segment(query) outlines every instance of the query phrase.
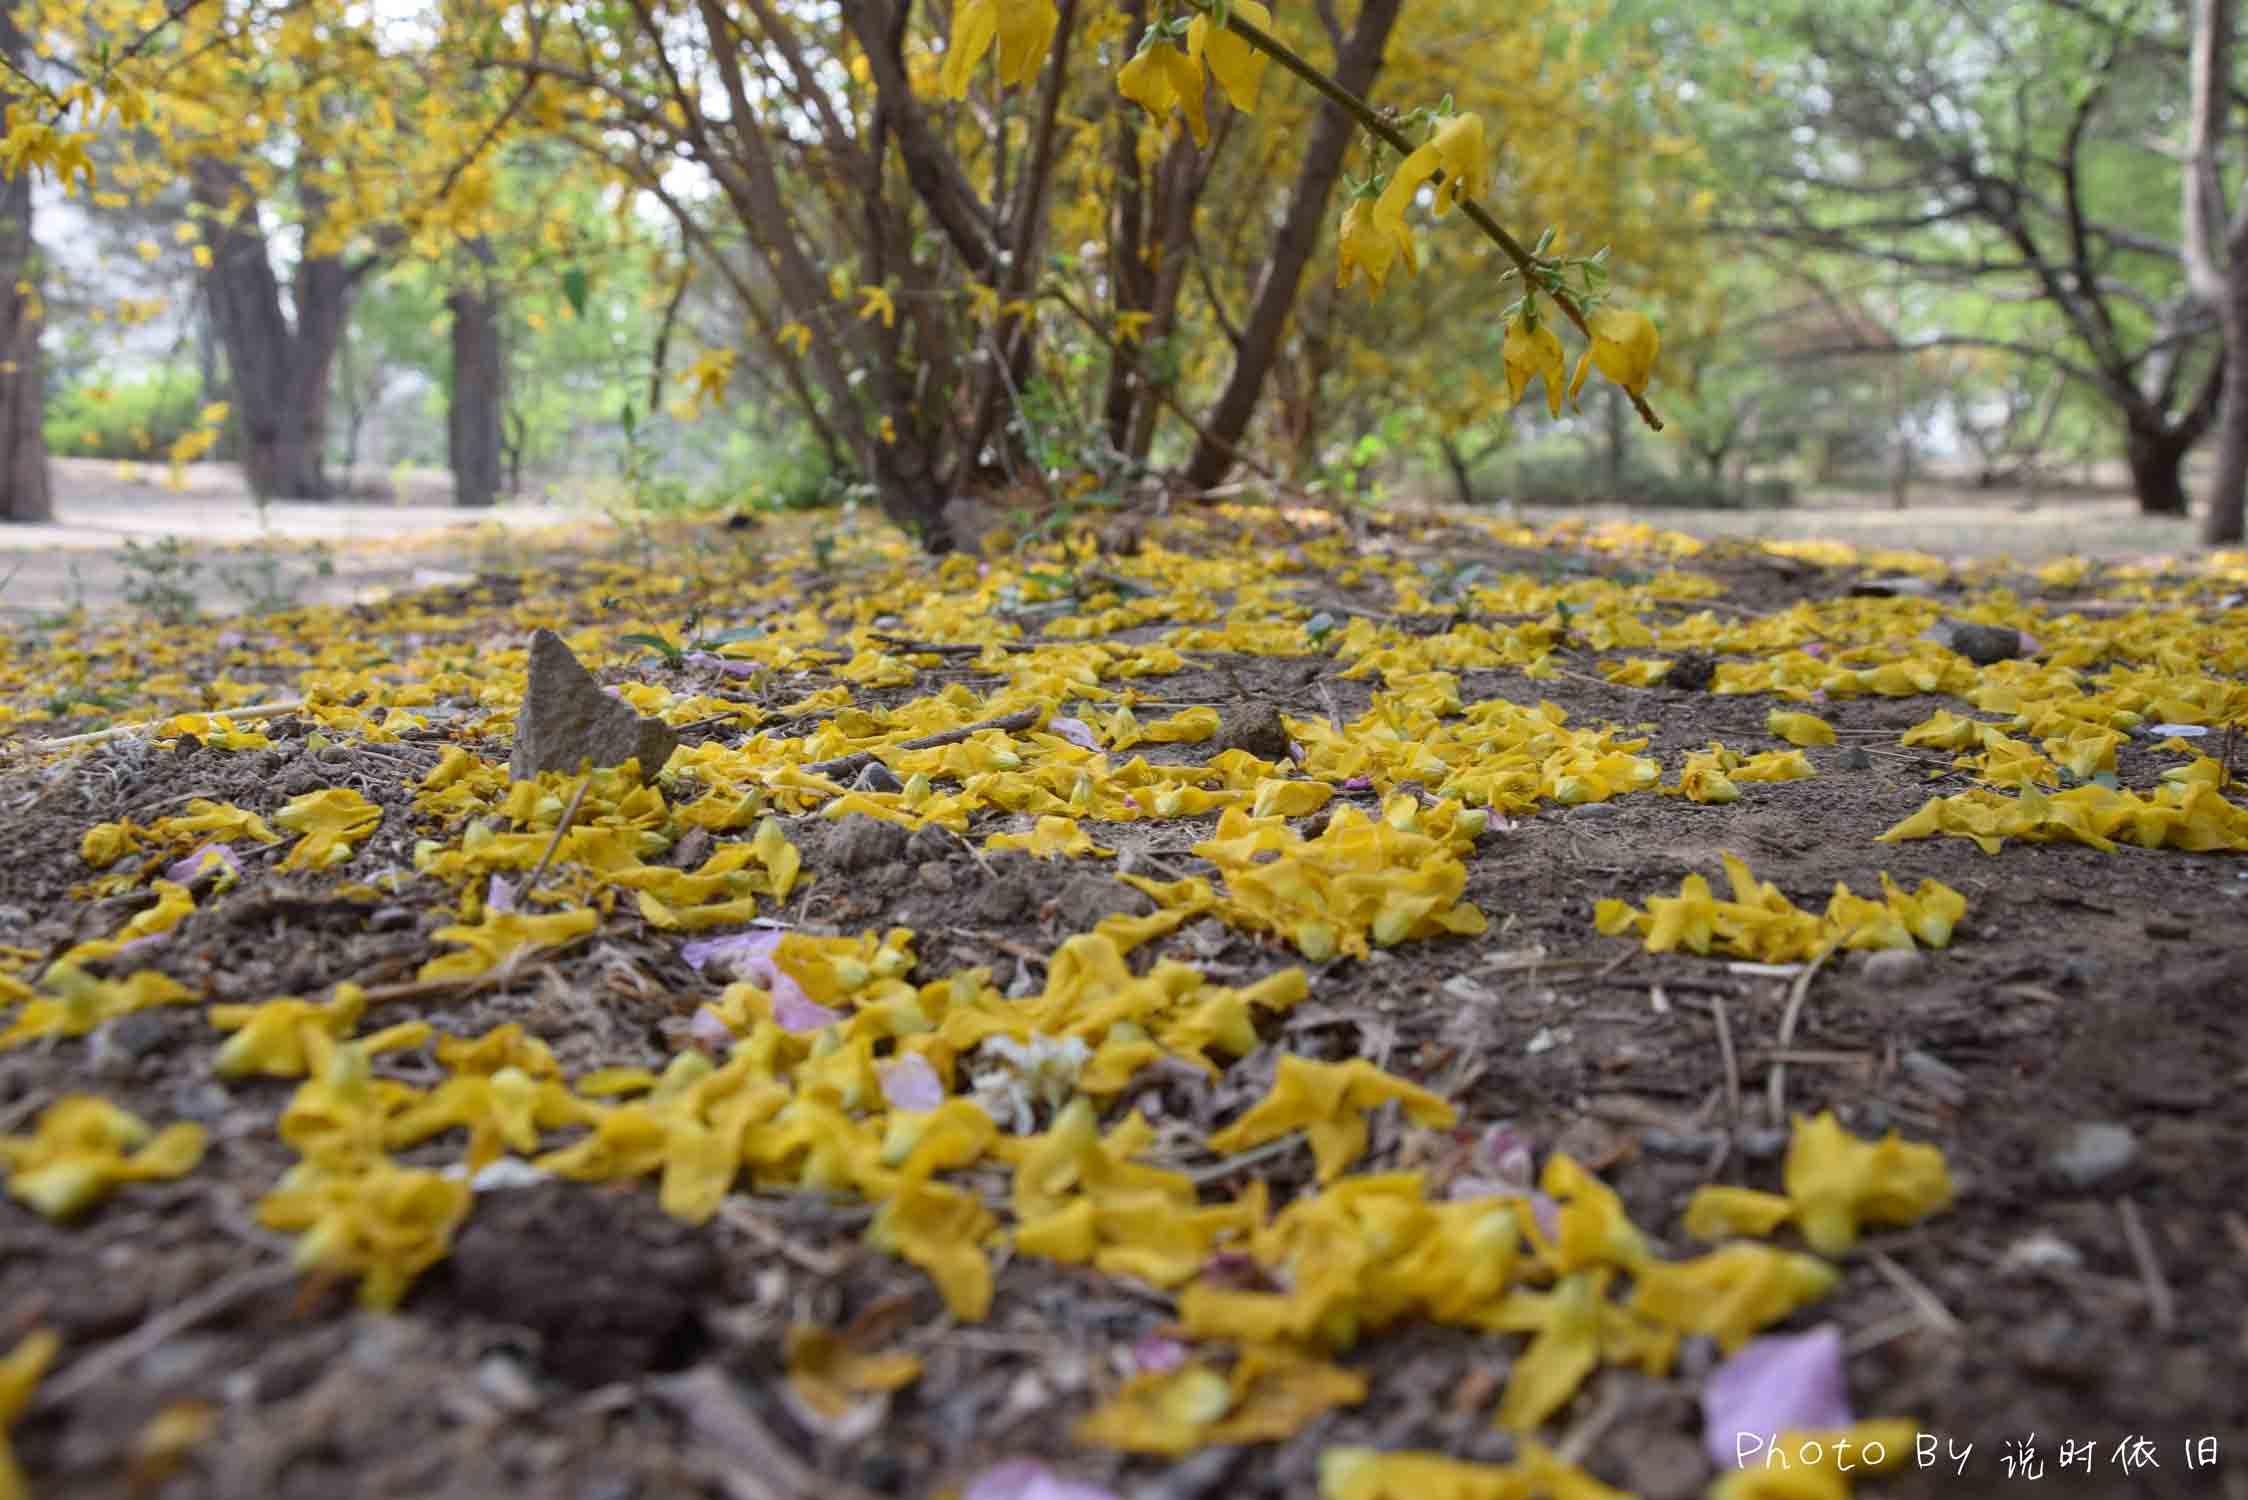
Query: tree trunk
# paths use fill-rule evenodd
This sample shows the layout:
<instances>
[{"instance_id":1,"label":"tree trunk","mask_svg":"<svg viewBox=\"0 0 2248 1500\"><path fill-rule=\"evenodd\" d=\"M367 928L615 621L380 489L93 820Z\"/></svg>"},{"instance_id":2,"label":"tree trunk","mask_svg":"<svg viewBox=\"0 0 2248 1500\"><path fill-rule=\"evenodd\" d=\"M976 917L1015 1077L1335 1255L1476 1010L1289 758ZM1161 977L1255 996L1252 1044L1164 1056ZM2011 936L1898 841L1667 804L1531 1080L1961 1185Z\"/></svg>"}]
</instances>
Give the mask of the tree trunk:
<instances>
[{"instance_id":1,"label":"tree trunk","mask_svg":"<svg viewBox=\"0 0 2248 1500\"><path fill-rule=\"evenodd\" d=\"M2200 538L2209 545L2236 543L2243 541L2244 495L2248 495L2248 256L2236 247L2228 273L2228 294L2221 309L2226 348L2243 354L2229 359L2218 416L2219 442L2214 476Z\"/></svg>"},{"instance_id":2,"label":"tree trunk","mask_svg":"<svg viewBox=\"0 0 2248 1500\"><path fill-rule=\"evenodd\" d=\"M2174 429L2150 430L2143 427L2126 427L2125 455L2135 494L2142 514L2184 516L2189 510L2181 479L2182 462L2191 442Z\"/></svg>"},{"instance_id":3,"label":"tree trunk","mask_svg":"<svg viewBox=\"0 0 2248 1500\"><path fill-rule=\"evenodd\" d=\"M1318 245L1333 186L1356 126L1341 108L1330 102L1322 104L1284 219L1263 272L1228 383L1212 411L1186 471L1187 486L1200 491L1221 483L1245 434L1281 339L1304 269ZM1364 0L1349 38L1337 58L1333 76L1346 89L1363 98L1378 73L1386 44L1403 0Z\"/></svg>"},{"instance_id":4,"label":"tree trunk","mask_svg":"<svg viewBox=\"0 0 2248 1500\"><path fill-rule=\"evenodd\" d=\"M2206 305L2215 305L2224 334L2225 368L2217 418L2220 438L2213 486L2201 540L2213 544L2243 540L2243 497L2248 488L2248 194L2227 217L2220 175L2220 149L2234 112L2231 82L2236 19L2233 0L2193 0L2189 70L2191 83L2187 157L2184 170L2182 256L2190 289ZM2221 235L2223 255L2221 266L2217 254ZM2185 510L2181 493L2175 514Z\"/></svg>"},{"instance_id":5,"label":"tree trunk","mask_svg":"<svg viewBox=\"0 0 2248 1500\"><path fill-rule=\"evenodd\" d=\"M481 273L492 257L488 246L479 239L470 248L479 268L447 297L451 318L451 386L448 407L448 460L453 474L455 505L462 507L489 507L497 501L502 475L501 417L504 407L504 364L497 293Z\"/></svg>"},{"instance_id":6,"label":"tree trunk","mask_svg":"<svg viewBox=\"0 0 2248 1500\"><path fill-rule=\"evenodd\" d=\"M203 161L193 170L195 199L211 212L213 263L204 278L213 318L227 355L234 408L242 423L244 480L258 498L326 499L330 493L323 467L332 370L352 289L360 274L332 256L303 258L292 285L295 320L285 312L256 208L238 171L223 162Z\"/></svg>"},{"instance_id":7,"label":"tree trunk","mask_svg":"<svg viewBox=\"0 0 2248 1500\"><path fill-rule=\"evenodd\" d=\"M1455 439L1449 435L1439 437L1440 449L1454 486L1457 503L1465 508L1474 508L1477 499L1472 481L1470 466Z\"/></svg>"},{"instance_id":8,"label":"tree trunk","mask_svg":"<svg viewBox=\"0 0 2248 1500\"><path fill-rule=\"evenodd\" d=\"M38 255L32 232L32 177L27 171L0 182L0 522L37 523L53 518L48 463L42 428L43 400ZM25 52L25 39L14 19L15 0L0 0L0 50L13 70Z\"/></svg>"}]
</instances>

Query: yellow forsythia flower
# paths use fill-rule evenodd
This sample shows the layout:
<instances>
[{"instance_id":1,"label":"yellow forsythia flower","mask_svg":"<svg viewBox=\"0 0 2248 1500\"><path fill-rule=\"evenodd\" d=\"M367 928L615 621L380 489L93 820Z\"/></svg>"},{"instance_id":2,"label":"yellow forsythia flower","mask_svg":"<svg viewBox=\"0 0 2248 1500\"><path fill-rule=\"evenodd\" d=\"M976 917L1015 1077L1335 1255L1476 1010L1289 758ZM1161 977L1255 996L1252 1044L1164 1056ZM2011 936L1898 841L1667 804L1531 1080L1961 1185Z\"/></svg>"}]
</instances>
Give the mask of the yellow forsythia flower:
<instances>
[{"instance_id":1,"label":"yellow forsythia flower","mask_svg":"<svg viewBox=\"0 0 2248 1500\"><path fill-rule=\"evenodd\" d=\"M1361 268L1375 291L1381 290L1393 263L1401 253L1407 269L1417 273L1417 261L1411 231L1401 224L1391 233L1376 220L1374 200L1356 197L1345 210L1339 237L1338 287L1347 286Z\"/></svg>"},{"instance_id":2,"label":"yellow forsythia flower","mask_svg":"<svg viewBox=\"0 0 2248 1500\"><path fill-rule=\"evenodd\" d=\"M1058 24L1058 12L1050 0L968 0L956 10L939 81L940 91L955 100L965 96L969 76L996 39L999 47L999 83L1003 87L1033 82Z\"/></svg>"},{"instance_id":3,"label":"yellow forsythia flower","mask_svg":"<svg viewBox=\"0 0 2248 1500\"><path fill-rule=\"evenodd\" d=\"M1229 30L1213 28L1207 15L1198 14L1191 19L1186 37L1188 57L1198 62L1207 61L1208 68L1237 110L1253 112L1267 60L1266 55ZM1271 27L1270 10L1257 0L1235 0L1232 10L1263 31Z\"/></svg>"},{"instance_id":4,"label":"yellow forsythia flower","mask_svg":"<svg viewBox=\"0 0 2248 1500\"><path fill-rule=\"evenodd\" d=\"M1659 334L1651 320L1638 312L1615 308L1598 308L1587 318L1593 340L1580 359L1570 384L1569 395L1573 404L1586 376L1588 366L1598 368L1602 375L1635 396L1645 392L1660 346Z\"/></svg>"},{"instance_id":5,"label":"yellow forsythia flower","mask_svg":"<svg viewBox=\"0 0 2248 1500\"><path fill-rule=\"evenodd\" d=\"M1159 123L1166 119L1173 104L1183 110L1198 146L1208 145L1208 128L1203 103L1204 83L1201 65L1168 42L1158 42L1143 49L1120 69L1117 79L1119 92L1148 110Z\"/></svg>"},{"instance_id":6,"label":"yellow forsythia flower","mask_svg":"<svg viewBox=\"0 0 2248 1500\"><path fill-rule=\"evenodd\" d=\"M1561 343L1551 328L1542 323L1533 327L1525 316L1516 318L1509 326L1502 349L1511 402L1519 403L1532 376L1544 376L1551 415L1559 417L1565 364Z\"/></svg>"}]
</instances>

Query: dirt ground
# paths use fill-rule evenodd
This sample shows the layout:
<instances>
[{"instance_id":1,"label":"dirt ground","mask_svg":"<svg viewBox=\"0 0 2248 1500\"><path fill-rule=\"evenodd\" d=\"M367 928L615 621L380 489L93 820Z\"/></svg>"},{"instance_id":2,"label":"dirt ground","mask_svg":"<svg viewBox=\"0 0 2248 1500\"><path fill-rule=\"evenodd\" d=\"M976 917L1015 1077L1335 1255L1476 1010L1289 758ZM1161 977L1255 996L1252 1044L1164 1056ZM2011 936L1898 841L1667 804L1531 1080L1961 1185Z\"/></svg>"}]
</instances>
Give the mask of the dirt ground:
<instances>
[{"instance_id":1,"label":"dirt ground","mask_svg":"<svg viewBox=\"0 0 2248 1500\"><path fill-rule=\"evenodd\" d=\"M155 581L130 551L176 541L195 572L174 580L195 593L200 615L237 614L284 602L343 605L380 600L391 592L465 582L481 567L520 567L543 550L591 545L609 530L605 517L545 503L511 503L472 513L454 508L447 477L420 470L400 476L360 472L356 497L328 502L275 501L260 510L243 484L238 465L183 465L176 486L166 466L59 458L49 463L56 519L35 526L0 526L0 625L22 623L77 608L100 614L133 608L133 596Z\"/></svg>"},{"instance_id":2,"label":"dirt ground","mask_svg":"<svg viewBox=\"0 0 2248 1500\"><path fill-rule=\"evenodd\" d=\"M1948 1210L1868 1231L1838 1256L1834 1289L1779 1327L1838 1326L1857 1415L1908 1418L1935 1456L1855 1487L1893 1500L2012 1493L2038 1463L2035 1495L2248 1498L2248 866L2238 851L1876 836L1986 771L1904 732L2034 668L2067 700L2141 701L2147 722L2199 713L2201 738L2122 737L2105 785L2150 794L2197 752L2248 769L2222 722L2248 711L2248 556L2039 568L1729 541L1690 551L1648 528L1540 532L1454 515L1342 525L1324 513L1244 510L1150 526L1105 552L1032 551L938 569L887 544L698 529L654 561L594 552L386 598L156 632L132 616L13 630L0 656L0 958L29 987L56 957L153 909L155 876L187 850L156 842L101 874L82 855L99 824L150 825L200 797L273 819L295 796L347 786L381 809L379 826L331 869L281 868L293 840L239 847L244 871L154 942L83 965L96 978L160 972L191 997L4 1044L0 1131L23 1135L61 1097L98 1093L153 1125L200 1124L208 1144L185 1175L132 1183L69 1223L0 1201L0 1353L43 1328L61 1348L10 1434L35 1495L98 1497L851 1497L955 1494L995 1462L1029 1457L1114 1495L1179 1500L1317 1495L1323 1453L1351 1444L1501 1463L1525 1451L1492 1417L1527 1340L1429 1316L1405 1316L1330 1351L1364 1391L1266 1437L1149 1456L1077 1439L1072 1428L1182 1328L1181 1288L985 1244L996 1286L986 1317L959 1318L924 1269L869 1245L865 1197L739 1181L707 1223L667 1217L653 1176L491 1182L394 1312L375 1311L259 1209L301 1154L276 1127L318 1080L220 1076L211 1006L376 990L364 1031L419 1019L454 1038L519 1024L572 1080L702 1050L725 981L689 963L681 939L562 858L543 899L603 910L593 934L475 984L415 981L484 886L417 870L417 852L463 848L465 814L431 811L421 789L454 747L502 768L531 628L607 643L588 663L683 728L685 760L744 754L805 876L757 914L802 934L913 933L914 986L965 973L1023 1005L1059 984L1067 939L1158 908L1143 884L1211 877L1219 812L1078 821L1110 854L1041 859L984 845L1035 820L987 800L956 835L905 810L925 790L860 788L880 816L826 817L837 789L793 793L779 771L865 748L896 764L912 706L951 692L971 720L1033 700L1113 738L1120 703L1142 723L1214 708L1222 737L1103 749L1103 776L1137 757L1184 786L1270 704L1284 719L1238 746L1271 780L1319 780L1308 745L1387 738L1394 756L1288 824L1303 837L1477 765L1454 750L1406 777L1413 737L1549 702L1675 787L1691 751L1776 749L1769 710L1810 710L1836 735L1803 751L1814 773L1706 803L1647 785L1569 800L1533 789L1470 841L1463 891L1485 928L1320 958L1221 909L1157 933L1129 956L1241 987L1301 966L1309 990L1208 1071L1164 1057L1104 1104L1150 1122L1151 1157L1218 1205L1261 1180L1275 1210L1317 1190L1301 1137L1227 1155L1207 1139L1266 1095L1284 1059L1368 1060L1451 1104L1453 1124L1422 1129L1383 1106L1355 1174L1417 1168L1432 1200L1472 1172L1495 1125L1607 1182L1660 1260L1699 1254L1681 1216L1706 1183L1778 1190L1791 1117L1832 1110L1849 1132L1940 1147L1956 1196ZM1967 902L1947 947L1767 964L1646 948L1595 927L1595 902L1671 897L1695 874L1722 885L1722 851L1813 914L1835 890L1942 882ZM1697 1335L1657 1374L1604 1358L1538 1436L1603 1482L1650 1500L1701 1495L1713 1480L1698 1401L1718 1350ZM917 1379L825 1409L807 1404L789 1330L808 1325L918 1359ZM1847 660L1953 663L1943 688L1726 692L1728 669ZM750 833L687 816L718 770L667 786L650 859L681 870ZM51 750L43 742L176 711L281 700L301 705L239 721L262 745L139 731ZM1915 639L1947 616L2026 629L2032 658L1977 667ZM668 663L617 638L756 626L763 634ZM449 1076L427 1041L376 1055L376 1078L426 1092ZM943 1174L1009 1225L1009 1172L987 1157ZM1028 768L1069 763L1067 743L1025 731L1005 741ZM395 1152L432 1171L463 1160L457 1130ZM1401 707L1443 671L1461 707L1421 719ZM1120 676L1131 653L1169 644L1179 670ZM1289 1277L1230 1250L1198 1275ZM1648 687L1609 674L1647 658L1674 664ZM565 1124L538 1132L541 1152L584 1139ZM2007 518L1983 514L1971 529L1978 554ZM554 807L523 825L562 838Z\"/></svg>"}]
</instances>

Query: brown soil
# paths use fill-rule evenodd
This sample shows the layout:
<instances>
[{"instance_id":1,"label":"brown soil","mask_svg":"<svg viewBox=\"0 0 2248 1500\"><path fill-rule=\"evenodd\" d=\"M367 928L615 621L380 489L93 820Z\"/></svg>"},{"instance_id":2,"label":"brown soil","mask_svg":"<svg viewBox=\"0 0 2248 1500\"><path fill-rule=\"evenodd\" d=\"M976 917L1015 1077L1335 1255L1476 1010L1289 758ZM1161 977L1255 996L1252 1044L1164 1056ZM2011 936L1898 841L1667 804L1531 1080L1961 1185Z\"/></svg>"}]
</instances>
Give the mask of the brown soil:
<instances>
[{"instance_id":1,"label":"brown soil","mask_svg":"<svg viewBox=\"0 0 2248 1500\"><path fill-rule=\"evenodd\" d=\"M1679 1215L1704 1182L1776 1188L1785 1129L1768 1104L1783 1063L1785 1108L1941 1146L1960 1191L1950 1212L1860 1241L1835 1292L1788 1325L1840 1324L1860 1415L1905 1415L1970 1458L1861 1484L1858 1494L1915 1499L2008 1492L2007 1449L2031 1437L2063 1496L2248 1497L2248 869L2237 854L2010 843L1994 858L1962 839L1872 842L1931 797L1969 786L1950 753L1900 748L1897 735L1957 699L1865 695L1813 705L1841 743L1807 750L1816 778L1751 786L1726 806L1644 792L1570 808L1547 805L1479 838L1467 891L1491 930L1309 965L1311 995L1213 1082L1190 1070L1152 1072L1128 1099L1194 1141L1263 1095L1278 1054L1369 1059L1452 1100L1464 1143L1499 1120L1599 1171L1664 1256L1692 1254ZM99 1092L153 1122L200 1121L211 1144L188 1177L133 1186L67 1227L0 1200L0 1354L35 1326L58 1332L64 1352L11 1436L37 1494L91 1497L846 1496L939 1494L995 1460L1028 1453L1123 1494L1178 1499L1313 1495L1321 1450L1348 1443L1505 1459L1490 1407L1523 1340L1408 1324L1341 1355L1372 1393L1283 1441L1154 1460L1075 1445L1071 1423L1117 1383L1117 1353L1171 1323L1171 1296L1125 1279L1003 1255L990 1318L957 1325L922 1272L860 1244L869 1209L845 1198L747 1192L698 1230L665 1219L652 1186L554 1182L482 1193L453 1247L392 1316L358 1310L350 1284L290 1269L291 1241L256 1224L254 1204L296 1160L273 1127L296 1082L213 1078L215 1033L195 1006L169 1006L0 1053L0 1130L21 1131L58 1096ZM56 690L125 692L151 665L127 620L0 649L12 767L0 775L0 941L52 955L119 927L147 892L83 901L80 839L97 822L154 819L200 795L270 816L298 791L350 785L386 810L380 830L337 872L281 873L268 850L138 963L224 1003L400 980L432 955L455 893L418 877L381 902L339 892L449 832L413 811L413 785L490 705L451 685L429 730L315 751L302 717L268 723L273 749L157 748L138 734L44 756L34 742L106 722L39 717ZM785 607L927 640L946 586L869 555L824 571L769 546L730 573L712 545L646 575L603 560L345 611L306 611L177 637L189 681L228 675L275 699L303 692L298 646L369 664L460 659L595 616L604 595L665 621ZM1059 867L979 845L1030 820L986 809L962 838L803 815L787 826L812 877L768 917L838 933L913 927L921 980L986 965L998 987L1035 986L1058 942L1148 900L1112 873L1209 874L1192 850L1216 817L1085 825L1121 857ZM1726 849L1813 912L1835 886L1942 880L1970 903L1950 948L1889 969L1840 954L1812 975L1789 1046L1776 1043L1796 979L1597 934L1594 901L1669 895ZM368 1024L422 1017L458 1036L517 1020L552 1047L565 1072L667 1062L717 988L621 903L588 944L478 993L402 1002ZM1603 1368L1547 1432L1608 1482L1657 1500L1703 1492L1697 1377L1714 1355L1694 1344L1664 1379ZM1560 702L1572 722L1642 726L1666 774L1709 741L1765 749L1768 698L1609 685L1599 664L1663 651L1598 651L1565 637L1551 679L1480 667L1458 673L1462 701ZM1475 612L1395 615L1378 568L1352 579L1301 562L1325 523L1247 513L1088 566L1162 589L1166 557L1231 550L1284 608L1354 609L1413 637L1456 629ZM780 1340L791 1323L888 1319L925 1368L864 1428L821 1430L786 1398ZM1308 643L1298 655L1197 652L1185 673L1137 681L1143 721L1192 705L1272 705L1298 723L1363 714L1375 688ZM1477 582L1647 580L1668 558L1561 537L1541 549L1436 521L1354 539L1384 569L1484 564ZM1716 549L1675 565L1720 580L1736 614L1834 609L1872 568L1803 566L1749 545ZM2142 582L2098 572L2064 583L1996 571L1946 580L1942 611L2028 600L2047 648ZM2238 581L2186 566L2156 581L2199 632L2162 668L2242 683L2248 628ZM1301 959L1286 946L1203 919L1141 949L1240 985ZM824 668L739 687L622 654L599 675L732 695L768 710L837 682ZM2068 1131L2096 1122L2130 1131L2129 1163L2072 1183L2053 1164ZM985 695L1002 682L955 657L922 656L914 684L855 692L861 706L891 706L957 682ZM1311 1185L1309 1152L1293 1148L1204 1182L1213 1199L1260 1173L1280 1203ZM212 1430L170 1468L134 1450L153 1417L203 1408ZM1453 1151L1382 1113L1364 1171ZM2146 789L2180 757L2134 738L2118 754L2119 784ZM383 1056L377 1071L426 1087L441 1076L425 1048ZM2143 1435L2162 1467L2125 1474L2112 1450ZM772 738L809 735L824 713L764 722ZM2062 1443L2091 1441L2095 1467L2059 1470ZM1205 760L1207 744L1145 749L1154 762ZM2188 1444L2214 1436L2219 1463L2189 1469ZM1049 609L1021 622L1053 639L1070 617ZM965 1178L1004 1199L1005 1175L983 1167ZM407 1154L427 1166L457 1158L457 1143ZM689 741L745 732L703 723Z\"/></svg>"}]
</instances>

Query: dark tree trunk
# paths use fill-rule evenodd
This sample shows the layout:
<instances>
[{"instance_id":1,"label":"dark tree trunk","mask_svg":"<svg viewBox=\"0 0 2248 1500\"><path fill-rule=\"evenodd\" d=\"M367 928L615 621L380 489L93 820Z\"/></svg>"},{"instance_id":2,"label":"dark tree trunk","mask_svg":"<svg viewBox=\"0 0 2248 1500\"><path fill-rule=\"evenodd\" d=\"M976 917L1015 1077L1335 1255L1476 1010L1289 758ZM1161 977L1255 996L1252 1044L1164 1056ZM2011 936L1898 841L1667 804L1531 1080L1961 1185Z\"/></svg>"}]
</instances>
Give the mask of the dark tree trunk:
<instances>
[{"instance_id":1,"label":"dark tree trunk","mask_svg":"<svg viewBox=\"0 0 2248 1500\"><path fill-rule=\"evenodd\" d=\"M2142 514L2182 516L2188 513L2188 503L2181 477L2182 462L2193 440L2172 427L2153 431L2142 427L2126 427L2125 456L2137 500Z\"/></svg>"},{"instance_id":2,"label":"dark tree trunk","mask_svg":"<svg viewBox=\"0 0 2248 1500\"><path fill-rule=\"evenodd\" d=\"M41 424L43 409L43 367L39 343L44 321L39 314L37 249L32 234L31 174L23 172L0 182L0 522L37 523L53 518L47 456ZM0 0L0 49L11 68L20 64L26 40L14 21L14 0Z\"/></svg>"},{"instance_id":3,"label":"dark tree trunk","mask_svg":"<svg viewBox=\"0 0 2248 1500\"><path fill-rule=\"evenodd\" d=\"M299 262L293 286L294 320L285 312L254 202L238 172L224 163L207 161L197 165L192 179L196 200L211 211L213 262L204 277L213 318L227 355L234 406L243 431L242 465L247 486L261 498L326 499L330 493L323 466L332 371L352 290L363 268L347 268L337 256L309 257Z\"/></svg>"},{"instance_id":4,"label":"dark tree trunk","mask_svg":"<svg viewBox=\"0 0 2248 1500\"><path fill-rule=\"evenodd\" d=\"M1470 466L1454 438L1447 435L1439 439L1442 454L1454 486L1457 503L1463 507L1472 508L1476 503L1476 496L1471 476Z\"/></svg>"},{"instance_id":5,"label":"dark tree trunk","mask_svg":"<svg viewBox=\"0 0 2248 1500\"><path fill-rule=\"evenodd\" d=\"M1339 106L1323 103L1282 224L1262 274L1252 308L1246 320L1232 375L1211 413L1185 474L1190 488L1211 489L1222 481L1246 432L1278 348L1304 271L1317 246L1334 184L1356 126ZM1386 44L1403 0L1364 0L1332 74L1345 89L1363 98L1379 71Z\"/></svg>"},{"instance_id":6,"label":"dark tree trunk","mask_svg":"<svg viewBox=\"0 0 2248 1500\"><path fill-rule=\"evenodd\" d=\"M2226 349L2242 353L2229 358L2218 415L2219 440L2213 484L2200 538L2209 545L2239 543L2244 539L2244 498L2248 498L2248 244L2234 243L2227 272L2227 294L2221 309Z\"/></svg>"},{"instance_id":7,"label":"dark tree trunk","mask_svg":"<svg viewBox=\"0 0 2248 1500\"><path fill-rule=\"evenodd\" d=\"M947 497L933 474L926 453L909 434L899 434L897 442L872 444L870 469L877 501L884 514L934 555L953 551L966 539L954 535L943 513Z\"/></svg>"},{"instance_id":8,"label":"dark tree trunk","mask_svg":"<svg viewBox=\"0 0 2248 1500\"><path fill-rule=\"evenodd\" d=\"M480 239L470 247L478 266L447 299L451 317L451 387L448 408L448 457L454 480L455 505L463 507L488 507L496 503L502 478L502 420L505 372L497 292L482 273L491 260L490 248Z\"/></svg>"}]
</instances>

